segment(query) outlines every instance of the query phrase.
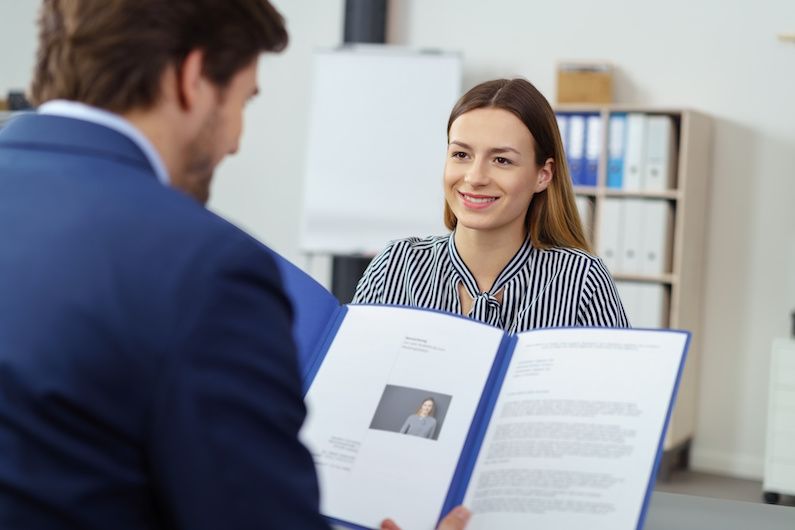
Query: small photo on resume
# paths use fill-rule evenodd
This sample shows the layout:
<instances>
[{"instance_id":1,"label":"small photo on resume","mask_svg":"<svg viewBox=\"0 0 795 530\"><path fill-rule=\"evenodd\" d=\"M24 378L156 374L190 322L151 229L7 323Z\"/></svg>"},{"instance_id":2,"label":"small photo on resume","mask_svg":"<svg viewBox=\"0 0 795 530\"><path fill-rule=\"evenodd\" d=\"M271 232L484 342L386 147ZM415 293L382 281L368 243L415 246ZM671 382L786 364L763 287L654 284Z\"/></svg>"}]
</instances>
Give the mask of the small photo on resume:
<instances>
[{"instance_id":1,"label":"small photo on resume","mask_svg":"<svg viewBox=\"0 0 795 530\"><path fill-rule=\"evenodd\" d=\"M371 422L369 428L424 438L431 440L437 440L450 404L452 396L422 389L391 385L386 385Z\"/></svg>"}]
</instances>

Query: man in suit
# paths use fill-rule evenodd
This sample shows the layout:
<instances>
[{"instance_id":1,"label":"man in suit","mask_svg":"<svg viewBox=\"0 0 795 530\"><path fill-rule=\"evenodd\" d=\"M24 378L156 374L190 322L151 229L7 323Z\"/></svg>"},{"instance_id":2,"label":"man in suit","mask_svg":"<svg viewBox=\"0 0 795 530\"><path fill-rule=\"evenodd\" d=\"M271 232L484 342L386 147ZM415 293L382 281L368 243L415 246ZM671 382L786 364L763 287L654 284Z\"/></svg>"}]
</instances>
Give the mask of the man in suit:
<instances>
[{"instance_id":1,"label":"man in suit","mask_svg":"<svg viewBox=\"0 0 795 530\"><path fill-rule=\"evenodd\" d=\"M272 260L256 241L204 208L214 166L237 149L244 103L257 92L257 60L262 52L282 50L288 40L281 16L265 0L45 0L39 20L40 40L31 94L41 111L12 121L0 133L0 525L1 529L327 528L318 511L318 490L311 457L296 438L305 415L290 330L291 311Z\"/></svg>"},{"instance_id":2,"label":"man in suit","mask_svg":"<svg viewBox=\"0 0 795 530\"><path fill-rule=\"evenodd\" d=\"M291 312L270 254L248 235L204 209L214 167L238 147L243 106L257 91L257 60L262 52L282 50L288 40L282 18L266 0L44 0L39 22L40 39L31 94L40 112L17 118L0 132L0 529L74 529L302 529L327 528L318 511L317 484L311 457L296 437L305 415L290 328ZM444 528L461 529L467 516L458 511L445 520Z\"/></svg>"}]
</instances>

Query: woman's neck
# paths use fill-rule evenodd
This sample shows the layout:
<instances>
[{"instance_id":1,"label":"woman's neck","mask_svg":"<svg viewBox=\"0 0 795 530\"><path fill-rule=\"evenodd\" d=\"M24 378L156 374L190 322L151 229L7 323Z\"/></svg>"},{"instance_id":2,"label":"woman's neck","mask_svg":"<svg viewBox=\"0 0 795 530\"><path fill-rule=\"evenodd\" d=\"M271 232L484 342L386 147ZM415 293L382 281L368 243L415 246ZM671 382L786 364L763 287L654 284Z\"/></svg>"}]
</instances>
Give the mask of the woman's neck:
<instances>
[{"instance_id":1,"label":"woman's neck","mask_svg":"<svg viewBox=\"0 0 795 530\"><path fill-rule=\"evenodd\" d=\"M456 250L476 281L480 291L489 291L500 273L517 252L524 242L525 236L521 231L515 231L499 233L468 229L460 226L456 228L455 237Z\"/></svg>"}]
</instances>

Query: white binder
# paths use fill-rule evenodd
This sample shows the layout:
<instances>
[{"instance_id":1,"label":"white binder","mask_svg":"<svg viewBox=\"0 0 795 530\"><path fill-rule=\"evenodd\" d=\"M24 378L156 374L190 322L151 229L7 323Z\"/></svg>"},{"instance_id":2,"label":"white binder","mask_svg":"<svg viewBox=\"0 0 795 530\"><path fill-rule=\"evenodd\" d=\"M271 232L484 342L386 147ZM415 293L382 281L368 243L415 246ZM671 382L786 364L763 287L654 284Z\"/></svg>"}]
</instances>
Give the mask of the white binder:
<instances>
[{"instance_id":1,"label":"white binder","mask_svg":"<svg viewBox=\"0 0 795 530\"><path fill-rule=\"evenodd\" d=\"M627 115L627 126L624 170L623 187L625 190L634 191L642 190L644 187L646 143L647 115L639 113L631 113Z\"/></svg>"},{"instance_id":2,"label":"white binder","mask_svg":"<svg viewBox=\"0 0 795 530\"><path fill-rule=\"evenodd\" d=\"M643 270L641 257L644 234L644 200L635 198L626 198L624 206L624 215L622 244L621 265L620 271L624 273L633 274L642 274Z\"/></svg>"},{"instance_id":3,"label":"white binder","mask_svg":"<svg viewBox=\"0 0 795 530\"><path fill-rule=\"evenodd\" d=\"M647 130L646 153L644 170L645 172L642 180L644 189L651 191L664 191L674 187L676 160L675 134L673 121L670 116L656 115L647 117Z\"/></svg>"},{"instance_id":4,"label":"white binder","mask_svg":"<svg viewBox=\"0 0 795 530\"><path fill-rule=\"evenodd\" d=\"M584 196L576 196L575 201L583 229L586 236L590 241L592 238L593 216L593 204L592 200Z\"/></svg>"},{"instance_id":5,"label":"white binder","mask_svg":"<svg viewBox=\"0 0 795 530\"><path fill-rule=\"evenodd\" d=\"M673 220L672 208L668 201L660 199L648 199L643 201L643 217L642 221L643 233L641 248L641 272L645 275L657 276L670 272L671 251Z\"/></svg>"},{"instance_id":6,"label":"white binder","mask_svg":"<svg viewBox=\"0 0 795 530\"><path fill-rule=\"evenodd\" d=\"M668 296L666 286L662 284L628 281L617 281L616 286L624 308L631 326L637 328L664 328L668 326L667 312L668 308Z\"/></svg>"},{"instance_id":7,"label":"white binder","mask_svg":"<svg viewBox=\"0 0 795 530\"><path fill-rule=\"evenodd\" d=\"M624 199L612 197L606 197L602 204L601 219L597 241L597 253L602 259L610 272L619 272L622 268L621 260L622 250L622 227L624 220Z\"/></svg>"},{"instance_id":8,"label":"white binder","mask_svg":"<svg viewBox=\"0 0 795 530\"><path fill-rule=\"evenodd\" d=\"M667 289L665 285L654 283L639 283L637 287L637 292L639 308L639 313L637 321L633 323L633 327L644 328L658 328L667 327Z\"/></svg>"},{"instance_id":9,"label":"white binder","mask_svg":"<svg viewBox=\"0 0 795 530\"><path fill-rule=\"evenodd\" d=\"M624 309L631 327L638 327L638 319L641 318L639 304L638 282L626 281L616 281L615 284Z\"/></svg>"}]
</instances>

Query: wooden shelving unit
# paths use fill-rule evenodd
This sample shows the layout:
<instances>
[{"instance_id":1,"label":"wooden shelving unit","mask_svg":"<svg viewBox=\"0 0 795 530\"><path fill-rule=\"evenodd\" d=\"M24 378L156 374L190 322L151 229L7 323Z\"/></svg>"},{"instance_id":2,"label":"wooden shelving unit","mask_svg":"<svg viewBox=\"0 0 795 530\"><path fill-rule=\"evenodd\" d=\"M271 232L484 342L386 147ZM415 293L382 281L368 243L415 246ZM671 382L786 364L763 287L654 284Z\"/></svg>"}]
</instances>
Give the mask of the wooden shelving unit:
<instances>
[{"instance_id":1,"label":"wooden shelving unit","mask_svg":"<svg viewBox=\"0 0 795 530\"><path fill-rule=\"evenodd\" d=\"M599 166L596 187L575 186L575 194L593 201L593 218L584 221L590 228L591 243L596 250L604 202L607 197L654 199L666 200L673 208L672 252L670 269L666 274L649 276L623 273L617 270L613 275L616 281L655 283L665 286L668 303L667 319L663 327L685 329L692 332L691 344L676 403L664 445L666 452L660 474L663 479L677 464L687 465L689 446L694 434L695 427L701 344L704 262L711 147L711 121L706 115L689 109L671 108L655 108L626 105L566 105L556 107L556 112L599 114L602 119ZM671 116L674 126L678 156L674 188L659 192L627 191L607 187L608 127L610 116L615 113L636 113Z\"/></svg>"}]
</instances>

